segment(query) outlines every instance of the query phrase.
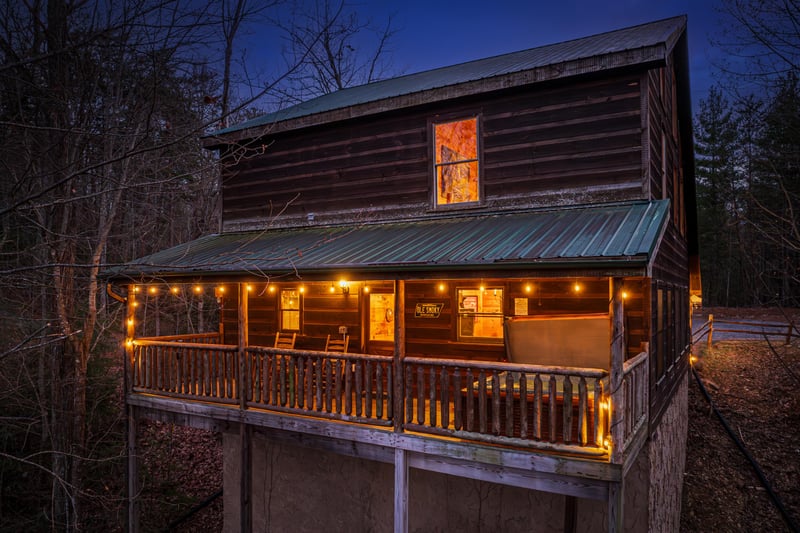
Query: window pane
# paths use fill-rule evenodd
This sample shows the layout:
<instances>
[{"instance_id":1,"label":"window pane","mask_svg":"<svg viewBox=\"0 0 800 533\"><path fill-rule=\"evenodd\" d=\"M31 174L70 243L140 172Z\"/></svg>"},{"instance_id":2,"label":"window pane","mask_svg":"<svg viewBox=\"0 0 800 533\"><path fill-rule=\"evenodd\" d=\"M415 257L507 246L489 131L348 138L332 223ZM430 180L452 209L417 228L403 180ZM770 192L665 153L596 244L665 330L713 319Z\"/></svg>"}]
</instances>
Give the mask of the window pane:
<instances>
[{"instance_id":1,"label":"window pane","mask_svg":"<svg viewBox=\"0 0 800 533\"><path fill-rule=\"evenodd\" d=\"M435 171L437 195L436 201L438 205L479 201L479 195L478 178L479 174L477 140L477 118L434 125L434 135Z\"/></svg>"},{"instance_id":2,"label":"window pane","mask_svg":"<svg viewBox=\"0 0 800 533\"><path fill-rule=\"evenodd\" d=\"M501 342L503 338L503 290L490 288L485 290L475 289L458 289L459 310L458 319L458 335L460 340L480 339L485 342Z\"/></svg>"},{"instance_id":3,"label":"window pane","mask_svg":"<svg viewBox=\"0 0 800 533\"><path fill-rule=\"evenodd\" d=\"M281 290L281 296L280 306L281 326L281 330L291 330L300 331L300 298L297 290L291 290Z\"/></svg>"},{"instance_id":4,"label":"window pane","mask_svg":"<svg viewBox=\"0 0 800 533\"><path fill-rule=\"evenodd\" d=\"M394 341L394 294L371 293L369 303L370 309L369 340L374 341Z\"/></svg>"}]
</instances>

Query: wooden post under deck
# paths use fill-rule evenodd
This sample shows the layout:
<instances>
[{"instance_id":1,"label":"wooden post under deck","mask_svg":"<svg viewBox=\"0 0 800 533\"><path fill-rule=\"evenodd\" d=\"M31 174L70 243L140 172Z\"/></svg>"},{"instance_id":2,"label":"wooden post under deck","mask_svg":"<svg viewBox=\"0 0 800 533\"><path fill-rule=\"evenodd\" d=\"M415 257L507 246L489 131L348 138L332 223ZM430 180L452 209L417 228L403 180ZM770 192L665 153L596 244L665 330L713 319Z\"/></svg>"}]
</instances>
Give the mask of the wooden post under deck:
<instances>
[{"instance_id":1,"label":"wooden post under deck","mask_svg":"<svg viewBox=\"0 0 800 533\"><path fill-rule=\"evenodd\" d=\"M133 390L134 370L133 366L134 358L134 348L132 342L135 336L135 294L134 285L130 284L128 288L128 295L126 303L126 317L125 322L126 326L123 373L124 387L126 402L125 412L126 410L127 442L126 449L127 471L127 529L128 533L139 533L139 508L138 495L140 491L139 478L137 443L137 424L134 407L127 405L127 397Z\"/></svg>"},{"instance_id":2,"label":"wooden post under deck","mask_svg":"<svg viewBox=\"0 0 800 533\"><path fill-rule=\"evenodd\" d=\"M252 432L243 419L239 424L240 448L239 458L241 463L240 470L240 529L242 533L250 533L252 524L251 493L252 480L251 463L251 440ZM238 313L238 348L237 353L238 359L239 377L237 387L241 409L239 413L243 414L247 406L248 396L248 386L249 380L246 348L249 342L248 321L248 296L247 284L239 282Z\"/></svg>"},{"instance_id":3,"label":"wooden post under deck","mask_svg":"<svg viewBox=\"0 0 800 533\"><path fill-rule=\"evenodd\" d=\"M405 318L404 314L405 304L405 285L404 280L396 280L395 285L395 322L394 335L395 339L394 356L394 387L393 391L394 397L394 432L402 431L404 398L403 389L403 360L405 356ZM394 473L394 533L407 533L408 529L408 463L405 449L395 448Z\"/></svg>"}]
</instances>

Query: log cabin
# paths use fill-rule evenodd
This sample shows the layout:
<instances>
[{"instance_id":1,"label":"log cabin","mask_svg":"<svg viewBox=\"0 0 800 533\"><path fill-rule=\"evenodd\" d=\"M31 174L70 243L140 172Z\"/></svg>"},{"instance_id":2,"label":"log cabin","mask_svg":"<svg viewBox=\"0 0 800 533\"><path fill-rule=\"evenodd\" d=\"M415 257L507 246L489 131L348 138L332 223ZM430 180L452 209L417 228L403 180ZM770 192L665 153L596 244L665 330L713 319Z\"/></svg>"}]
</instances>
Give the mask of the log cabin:
<instances>
[{"instance_id":1,"label":"log cabin","mask_svg":"<svg viewBox=\"0 0 800 533\"><path fill-rule=\"evenodd\" d=\"M221 431L224 455L224 518L226 531L438 531L461 530L544 531L678 531L686 444L690 292L699 290L686 17L675 18L345 89L214 132L202 141L221 158L221 231L137 260L109 274L109 289L126 302L125 395L129 424L129 531L138 530L136 426L144 418Z\"/></svg>"}]
</instances>

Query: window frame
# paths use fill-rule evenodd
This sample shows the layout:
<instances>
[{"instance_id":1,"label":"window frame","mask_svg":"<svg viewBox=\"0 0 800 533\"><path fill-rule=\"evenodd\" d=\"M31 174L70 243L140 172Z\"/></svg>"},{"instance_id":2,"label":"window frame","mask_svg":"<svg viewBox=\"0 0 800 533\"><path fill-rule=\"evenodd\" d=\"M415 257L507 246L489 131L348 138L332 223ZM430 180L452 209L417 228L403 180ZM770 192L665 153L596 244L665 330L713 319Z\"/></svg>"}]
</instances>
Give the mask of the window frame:
<instances>
[{"instance_id":1,"label":"window frame","mask_svg":"<svg viewBox=\"0 0 800 533\"><path fill-rule=\"evenodd\" d=\"M461 301L462 299L462 291L472 291L481 292L480 287L470 286L464 286L456 287L455 292L455 306L456 315L455 326L456 340L460 343L501 345L505 343L503 327L503 321L505 316L506 296L507 291L505 287L501 285L499 286L489 286L484 288L484 291L491 291L496 290L501 291L500 300L500 307L499 311L495 313L482 312L467 313L462 311ZM500 325L500 337L490 337L462 335L462 317L468 317L466 316L495 318L499 319Z\"/></svg>"},{"instance_id":2,"label":"window frame","mask_svg":"<svg viewBox=\"0 0 800 533\"><path fill-rule=\"evenodd\" d=\"M482 134L483 126L481 113L476 112L472 113L466 113L439 115L428 120L429 141L428 146L430 163L429 168L430 198L432 209L437 211L469 208L482 206L484 202L483 138ZM475 158L442 163L438 163L438 156L436 149L436 126L471 120L475 121L476 136L475 141ZM439 169L443 166L476 163L477 167L477 199L463 202L447 203L439 203Z\"/></svg>"},{"instance_id":3,"label":"window frame","mask_svg":"<svg viewBox=\"0 0 800 533\"><path fill-rule=\"evenodd\" d=\"M280 289L278 292L278 309L279 331L284 332L302 332L303 318L303 294L298 287L286 287ZM297 296L297 309L284 308L283 303L284 302L283 295L286 292L294 292ZM284 313L297 313L297 329L285 327Z\"/></svg>"}]
</instances>

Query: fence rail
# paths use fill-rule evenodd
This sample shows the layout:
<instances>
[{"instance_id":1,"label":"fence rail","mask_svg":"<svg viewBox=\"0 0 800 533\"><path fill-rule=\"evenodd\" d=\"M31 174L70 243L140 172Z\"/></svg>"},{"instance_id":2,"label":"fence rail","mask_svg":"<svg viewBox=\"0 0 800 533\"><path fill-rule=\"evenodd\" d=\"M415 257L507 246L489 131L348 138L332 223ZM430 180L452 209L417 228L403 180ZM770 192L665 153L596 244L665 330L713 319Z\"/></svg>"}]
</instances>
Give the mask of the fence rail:
<instances>
[{"instance_id":1,"label":"fence rail","mask_svg":"<svg viewBox=\"0 0 800 533\"><path fill-rule=\"evenodd\" d=\"M709 314L708 320L699 327L692 335L693 343L698 343L706 336L708 348L712 346L714 333L732 333L749 336L744 338L760 339L767 337L776 337L784 339L786 344L790 344L793 337L800 338L800 332L794 322L780 323L745 321L738 321L714 318L714 314Z\"/></svg>"}]
</instances>

